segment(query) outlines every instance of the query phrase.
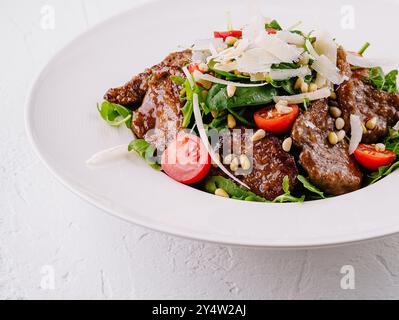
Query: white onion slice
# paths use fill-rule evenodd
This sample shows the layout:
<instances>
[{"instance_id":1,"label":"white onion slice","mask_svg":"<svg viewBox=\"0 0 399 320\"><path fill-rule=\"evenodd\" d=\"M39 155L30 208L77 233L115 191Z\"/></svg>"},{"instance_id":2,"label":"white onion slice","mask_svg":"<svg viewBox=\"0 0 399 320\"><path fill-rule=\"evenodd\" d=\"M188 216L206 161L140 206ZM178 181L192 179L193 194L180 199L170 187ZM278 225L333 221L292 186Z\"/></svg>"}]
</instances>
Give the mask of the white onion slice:
<instances>
[{"instance_id":1,"label":"white onion slice","mask_svg":"<svg viewBox=\"0 0 399 320\"><path fill-rule=\"evenodd\" d=\"M212 44L215 49L223 49L223 50L227 48L227 44L220 38L213 38L211 39L202 39L196 40L192 48L192 51L209 51L210 49L210 45Z\"/></svg>"},{"instance_id":2,"label":"white onion slice","mask_svg":"<svg viewBox=\"0 0 399 320\"><path fill-rule=\"evenodd\" d=\"M267 85L267 83L255 84L249 84L234 82L220 79L215 77L208 74L203 74L197 70L194 72L194 76L197 81L199 80L203 80L210 81L210 82L224 85L229 85L237 87L259 87Z\"/></svg>"},{"instance_id":3,"label":"white onion slice","mask_svg":"<svg viewBox=\"0 0 399 320\"><path fill-rule=\"evenodd\" d=\"M352 155L355 151L359 145L362 139L363 135L363 129L361 121L359 116L355 115L351 115L350 117L351 131L351 138L349 148L349 154Z\"/></svg>"},{"instance_id":4,"label":"white onion slice","mask_svg":"<svg viewBox=\"0 0 399 320\"><path fill-rule=\"evenodd\" d=\"M347 52L347 62L352 65L355 66L365 68L371 68L381 66L388 66L394 63L388 61L388 60L368 59L351 52Z\"/></svg>"},{"instance_id":5,"label":"white onion slice","mask_svg":"<svg viewBox=\"0 0 399 320\"><path fill-rule=\"evenodd\" d=\"M90 167L96 167L106 165L113 162L121 160L131 153L128 150L128 146L126 145L121 145L112 148L101 151L95 154L89 159L86 161L86 165Z\"/></svg>"},{"instance_id":6,"label":"white onion slice","mask_svg":"<svg viewBox=\"0 0 399 320\"><path fill-rule=\"evenodd\" d=\"M320 74L328 80L337 85L343 84L341 83L344 82L346 78L342 76L339 70L325 55L320 55L314 62L311 67Z\"/></svg>"},{"instance_id":7,"label":"white onion slice","mask_svg":"<svg viewBox=\"0 0 399 320\"><path fill-rule=\"evenodd\" d=\"M289 96L275 96L273 100L277 103L282 100L286 100L289 104L299 104L304 102L304 99L308 99L311 101L322 99L329 97L331 94L331 89L326 87L313 92L312 92L295 95Z\"/></svg>"},{"instance_id":8,"label":"white onion slice","mask_svg":"<svg viewBox=\"0 0 399 320\"><path fill-rule=\"evenodd\" d=\"M311 70L306 66L296 69L271 69L270 74L271 79L274 80L282 80L289 79L295 77L304 77L311 74Z\"/></svg>"},{"instance_id":9,"label":"white onion slice","mask_svg":"<svg viewBox=\"0 0 399 320\"><path fill-rule=\"evenodd\" d=\"M193 105L194 115L196 123L201 139L214 163L227 175L236 182L246 188L250 190L250 188L244 183L238 179L231 173L226 169L219 159L209 142L203 122L199 106L199 102L198 95L194 92L193 99Z\"/></svg>"},{"instance_id":10,"label":"white onion slice","mask_svg":"<svg viewBox=\"0 0 399 320\"><path fill-rule=\"evenodd\" d=\"M192 77L187 67L188 66L184 66L182 69L182 70L184 73L189 82L191 88L195 87L194 86L194 82Z\"/></svg>"},{"instance_id":11,"label":"white onion slice","mask_svg":"<svg viewBox=\"0 0 399 320\"><path fill-rule=\"evenodd\" d=\"M393 128L394 130L399 131L399 120Z\"/></svg>"}]
</instances>

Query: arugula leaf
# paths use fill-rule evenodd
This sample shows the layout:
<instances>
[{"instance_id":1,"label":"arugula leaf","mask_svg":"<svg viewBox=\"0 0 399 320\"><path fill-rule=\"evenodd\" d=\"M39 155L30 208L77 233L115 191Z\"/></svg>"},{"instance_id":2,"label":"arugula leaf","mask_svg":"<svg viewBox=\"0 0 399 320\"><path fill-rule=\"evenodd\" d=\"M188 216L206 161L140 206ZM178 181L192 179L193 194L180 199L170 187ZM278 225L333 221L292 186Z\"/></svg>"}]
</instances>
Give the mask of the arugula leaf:
<instances>
[{"instance_id":1,"label":"arugula leaf","mask_svg":"<svg viewBox=\"0 0 399 320\"><path fill-rule=\"evenodd\" d=\"M282 28L279 23L275 20L272 20L271 22L265 25L265 28L270 28L280 31L282 30Z\"/></svg>"},{"instance_id":2,"label":"arugula leaf","mask_svg":"<svg viewBox=\"0 0 399 320\"><path fill-rule=\"evenodd\" d=\"M210 193L214 194L216 190L220 188L226 191L233 199L240 200L250 201L263 202L270 202L265 199L256 195L252 192L236 185L234 182L229 179L225 178L221 176L213 176L208 178L205 182L205 190Z\"/></svg>"},{"instance_id":3,"label":"arugula leaf","mask_svg":"<svg viewBox=\"0 0 399 320\"><path fill-rule=\"evenodd\" d=\"M183 86L185 82L186 79L182 77L175 75L171 75L170 78L172 81L181 86Z\"/></svg>"},{"instance_id":4,"label":"arugula leaf","mask_svg":"<svg viewBox=\"0 0 399 320\"><path fill-rule=\"evenodd\" d=\"M384 143L386 145L386 149L392 151L398 156L399 156L399 131L392 129L390 129L390 134L386 139Z\"/></svg>"},{"instance_id":5,"label":"arugula leaf","mask_svg":"<svg viewBox=\"0 0 399 320\"><path fill-rule=\"evenodd\" d=\"M374 68L370 68L369 71L369 77L367 78L375 88L379 90L384 91L391 93L396 93L398 92L397 85L397 80L398 70L393 70L387 74L385 75L381 67L378 67Z\"/></svg>"},{"instance_id":6,"label":"arugula leaf","mask_svg":"<svg viewBox=\"0 0 399 320\"><path fill-rule=\"evenodd\" d=\"M398 169L399 169L399 161L397 161L390 166L382 167L380 167L378 171L374 172L369 175L369 179L371 180L369 183L369 185L371 185L375 183L385 177Z\"/></svg>"},{"instance_id":7,"label":"arugula leaf","mask_svg":"<svg viewBox=\"0 0 399 320\"><path fill-rule=\"evenodd\" d=\"M305 200L305 196L300 197L302 198L298 198L296 197L291 195L289 188L290 188L289 183L289 177L287 176L285 176L283 180L283 190L286 193L276 198L273 202L276 203L283 203L287 202L298 203L303 203Z\"/></svg>"},{"instance_id":8,"label":"arugula leaf","mask_svg":"<svg viewBox=\"0 0 399 320\"><path fill-rule=\"evenodd\" d=\"M303 187L313 193L317 194L321 199L325 199L326 198L324 194L320 189L315 186L307 179L303 176L302 175L298 175L298 180L302 183Z\"/></svg>"},{"instance_id":9,"label":"arugula leaf","mask_svg":"<svg viewBox=\"0 0 399 320\"><path fill-rule=\"evenodd\" d=\"M106 121L109 125L117 127L123 124L125 124L127 128L131 128L132 115L132 111L127 108L123 106L106 101L104 101L101 106L97 102L97 109L104 121Z\"/></svg>"},{"instance_id":10,"label":"arugula leaf","mask_svg":"<svg viewBox=\"0 0 399 320\"><path fill-rule=\"evenodd\" d=\"M188 100L185 105L181 110L181 111L183 115L183 121L182 126L183 128L187 128L190 125L192 116L193 114L193 104L192 100Z\"/></svg>"},{"instance_id":11,"label":"arugula leaf","mask_svg":"<svg viewBox=\"0 0 399 320\"><path fill-rule=\"evenodd\" d=\"M228 72L216 69L215 68L216 62L213 60L211 60L208 64L209 69L215 73L216 74L225 77L227 81L238 80L250 80L250 77L239 74L237 75L233 73Z\"/></svg>"},{"instance_id":12,"label":"arugula leaf","mask_svg":"<svg viewBox=\"0 0 399 320\"><path fill-rule=\"evenodd\" d=\"M230 98L227 94L227 86L218 84L212 86L208 93L206 101L207 106L209 107L210 111L219 111L241 107L264 105L266 105L273 101L273 97L277 95L277 91L273 86L252 87L246 88L238 87L234 96Z\"/></svg>"},{"instance_id":13,"label":"arugula leaf","mask_svg":"<svg viewBox=\"0 0 399 320\"><path fill-rule=\"evenodd\" d=\"M146 163L156 170L161 170L161 167L157 162L155 158L156 148L143 139L136 139L129 144L128 151L130 152L134 151L136 153L146 161Z\"/></svg>"}]
</instances>

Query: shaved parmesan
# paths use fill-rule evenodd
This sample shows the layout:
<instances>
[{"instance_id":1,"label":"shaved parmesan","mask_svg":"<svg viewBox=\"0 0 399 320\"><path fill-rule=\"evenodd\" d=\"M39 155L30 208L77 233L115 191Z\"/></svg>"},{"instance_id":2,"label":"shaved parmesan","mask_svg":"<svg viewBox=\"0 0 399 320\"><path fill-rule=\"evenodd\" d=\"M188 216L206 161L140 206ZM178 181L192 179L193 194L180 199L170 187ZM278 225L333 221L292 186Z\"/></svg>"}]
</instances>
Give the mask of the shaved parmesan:
<instances>
[{"instance_id":1,"label":"shaved parmesan","mask_svg":"<svg viewBox=\"0 0 399 320\"><path fill-rule=\"evenodd\" d=\"M237 69L241 72L250 73L264 73L270 71L271 65L276 63L280 63L280 60L265 50L261 48L255 48L247 51L239 58L237 60Z\"/></svg>"},{"instance_id":2,"label":"shaved parmesan","mask_svg":"<svg viewBox=\"0 0 399 320\"><path fill-rule=\"evenodd\" d=\"M209 142L208 138L203 122L199 106L199 102L198 95L195 93L193 96L193 105L194 115L196 123L201 139L205 146L211 158L216 165L228 176L233 180L241 185L246 188L250 189L247 185L238 179L224 167L219 158L216 154Z\"/></svg>"},{"instance_id":3,"label":"shaved parmesan","mask_svg":"<svg viewBox=\"0 0 399 320\"><path fill-rule=\"evenodd\" d=\"M182 70L184 73L189 82L191 88L195 87L194 86L194 82L192 77L187 67L188 66L184 66L182 69Z\"/></svg>"},{"instance_id":4,"label":"shaved parmesan","mask_svg":"<svg viewBox=\"0 0 399 320\"><path fill-rule=\"evenodd\" d=\"M291 63L299 60L300 56L303 52L303 49L298 48L294 45L290 45L276 36L272 36L265 34L259 36L256 40L255 45L266 50L273 55L279 59L283 62L287 62Z\"/></svg>"},{"instance_id":5,"label":"shaved parmesan","mask_svg":"<svg viewBox=\"0 0 399 320\"><path fill-rule=\"evenodd\" d=\"M270 74L271 79L274 80L282 80L289 79L295 77L304 77L311 74L311 70L306 66L296 69L271 69Z\"/></svg>"},{"instance_id":6,"label":"shaved parmesan","mask_svg":"<svg viewBox=\"0 0 399 320\"><path fill-rule=\"evenodd\" d=\"M302 36L296 33L293 33L289 31L285 30L281 31L278 31L277 36L277 37L286 42L290 44L293 44L299 46L303 46L305 43L305 38Z\"/></svg>"},{"instance_id":7,"label":"shaved parmesan","mask_svg":"<svg viewBox=\"0 0 399 320\"><path fill-rule=\"evenodd\" d=\"M264 86L268 83L254 84L249 84L234 82L220 79L215 77L208 74L203 74L197 70L194 72L194 76L197 81L200 80L205 80L214 83L225 85L231 85L237 87L259 87Z\"/></svg>"},{"instance_id":8,"label":"shaved parmesan","mask_svg":"<svg viewBox=\"0 0 399 320\"><path fill-rule=\"evenodd\" d=\"M314 45L314 49L321 55L325 55L332 63L333 65L337 65L337 48L338 50L337 44L333 41L331 36L327 33L324 33L317 37L317 40Z\"/></svg>"},{"instance_id":9,"label":"shaved parmesan","mask_svg":"<svg viewBox=\"0 0 399 320\"><path fill-rule=\"evenodd\" d=\"M312 92L295 95L289 96L275 96L273 100L277 103L282 100L286 100L289 104L299 104L304 102L304 99L308 99L311 101L322 99L329 97L331 95L331 91L330 88L323 88L316 91Z\"/></svg>"},{"instance_id":10,"label":"shaved parmesan","mask_svg":"<svg viewBox=\"0 0 399 320\"><path fill-rule=\"evenodd\" d=\"M316 60L319 56L320 55L316 52L311 43L308 39L307 41L306 39L305 46L307 50L311 56L313 60Z\"/></svg>"},{"instance_id":11,"label":"shaved parmesan","mask_svg":"<svg viewBox=\"0 0 399 320\"><path fill-rule=\"evenodd\" d=\"M361 121L359 116L355 115L351 115L350 117L351 131L351 138L349 148L349 155L353 154L359 145L362 139L363 135L363 129Z\"/></svg>"},{"instance_id":12,"label":"shaved parmesan","mask_svg":"<svg viewBox=\"0 0 399 320\"><path fill-rule=\"evenodd\" d=\"M347 79L343 76L342 76L339 70L325 55L320 55L314 62L311 67L320 74L328 80L337 85L339 85Z\"/></svg>"},{"instance_id":13,"label":"shaved parmesan","mask_svg":"<svg viewBox=\"0 0 399 320\"><path fill-rule=\"evenodd\" d=\"M399 131L399 120L393 128L394 130Z\"/></svg>"},{"instance_id":14,"label":"shaved parmesan","mask_svg":"<svg viewBox=\"0 0 399 320\"><path fill-rule=\"evenodd\" d=\"M123 159L131 153L128 150L128 146L126 145L120 145L97 153L91 157L91 158L86 161L86 165L90 167L96 167L106 165L114 162Z\"/></svg>"}]
</instances>

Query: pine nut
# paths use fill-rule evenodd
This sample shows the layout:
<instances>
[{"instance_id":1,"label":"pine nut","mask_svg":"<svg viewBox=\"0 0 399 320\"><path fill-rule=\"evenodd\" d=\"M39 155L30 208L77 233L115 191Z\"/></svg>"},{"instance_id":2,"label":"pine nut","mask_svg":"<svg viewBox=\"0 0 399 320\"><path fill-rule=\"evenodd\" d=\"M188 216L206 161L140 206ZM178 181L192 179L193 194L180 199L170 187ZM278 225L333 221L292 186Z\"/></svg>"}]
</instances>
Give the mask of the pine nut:
<instances>
[{"instance_id":1,"label":"pine nut","mask_svg":"<svg viewBox=\"0 0 399 320\"><path fill-rule=\"evenodd\" d=\"M207 90L203 90L201 93L202 99L205 101L207 97L208 93L208 91Z\"/></svg>"},{"instance_id":2,"label":"pine nut","mask_svg":"<svg viewBox=\"0 0 399 320\"><path fill-rule=\"evenodd\" d=\"M345 124L345 123L344 119L339 117L339 118L336 119L335 124L337 130L342 130L344 128Z\"/></svg>"},{"instance_id":3,"label":"pine nut","mask_svg":"<svg viewBox=\"0 0 399 320\"><path fill-rule=\"evenodd\" d=\"M288 102L285 100L280 100L275 106L275 107L279 114L287 114L292 112L293 110L293 108L289 106L288 107Z\"/></svg>"},{"instance_id":4,"label":"pine nut","mask_svg":"<svg viewBox=\"0 0 399 320\"><path fill-rule=\"evenodd\" d=\"M380 143L376 144L375 147L376 151L382 152L386 150L386 146L384 144Z\"/></svg>"},{"instance_id":5,"label":"pine nut","mask_svg":"<svg viewBox=\"0 0 399 320\"><path fill-rule=\"evenodd\" d=\"M236 172L238 170L240 163L240 159L236 157L234 158L233 158L231 163L230 165L230 169L232 172Z\"/></svg>"},{"instance_id":6,"label":"pine nut","mask_svg":"<svg viewBox=\"0 0 399 320\"><path fill-rule=\"evenodd\" d=\"M340 130L337 134L338 140L340 142L344 140L346 136L346 132L344 130Z\"/></svg>"},{"instance_id":7,"label":"pine nut","mask_svg":"<svg viewBox=\"0 0 399 320\"><path fill-rule=\"evenodd\" d=\"M221 158L219 154L217 153L216 152L216 157L220 163ZM212 159L212 163L213 167L218 168L218 166Z\"/></svg>"},{"instance_id":8,"label":"pine nut","mask_svg":"<svg viewBox=\"0 0 399 320\"><path fill-rule=\"evenodd\" d=\"M283 150L288 153L289 152L291 151L292 146L293 142L292 138L289 138L285 139L282 145Z\"/></svg>"},{"instance_id":9,"label":"pine nut","mask_svg":"<svg viewBox=\"0 0 399 320\"><path fill-rule=\"evenodd\" d=\"M302 54L299 60L299 64L302 65L308 65L309 63L309 59L310 61L309 55L307 53L303 53L305 54Z\"/></svg>"},{"instance_id":10,"label":"pine nut","mask_svg":"<svg viewBox=\"0 0 399 320\"><path fill-rule=\"evenodd\" d=\"M235 94L237 88L235 87L237 86L232 85L228 85L227 88L227 94L229 98L233 97Z\"/></svg>"},{"instance_id":11,"label":"pine nut","mask_svg":"<svg viewBox=\"0 0 399 320\"><path fill-rule=\"evenodd\" d=\"M366 134L367 133L367 129L364 123L362 122L361 124L363 132L363 134Z\"/></svg>"},{"instance_id":12,"label":"pine nut","mask_svg":"<svg viewBox=\"0 0 399 320\"><path fill-rule=\"evenodd\" d=\"M216 196L227 198L231 198L230 197L227 192L223 189L220 188L216 190L215 193Z\"/></svg>"},{"instance_id":13,"label":"pine nut","mask_svg":"<svg viewBox=\"0 0 399 320\"><path fill-rule=\"evenodd\" d=\"M342 112L338 107L332 106L329 110L332 117L337 118L339 118L342 114Z\"/></svg>"},{"instance_id":14,"label":"pine nut","mask_svg":"<svg viewBox=\"0 0 399 320\"><path fill-rule=\"evenodd\" d=\"M315 83L311 83L309 86L309 92L312 92L317 91L318 87Z\"/></svg>"},{"instance_id":15,"label":"pine nut","mask_svg":"<svg viewBox=\"0 0 399 320\"><path fill-rule=\"evenodd\" d=\"M229 154L231 155L227 155L224 159L223 163L226 165L230 165L235 157L237 157L233 154Z\"/></svg>"},{"instance_id":16,"label":"pine nut","mask_svg":"<svg viewBox=\"0 0 399 320\"><path fill-rule=\"evenodd\" d=\"M303 82L301 86L301 91L302 93L306 93L309 92L309 85L305 82Z\"/></svg>"},{"instance_id":17,"label":"pine nut","mask_svg":"<svg viewBox=\"0 0 399 320\"><path fill-rule=\"evenodd\" d=\"M213 118L217 118L219 116L219 112L215 111L212 111L211 114Z\"/></svg>"},{"instance_id":18,"label":"pine nut","mask_svg":"<svg viewBox=\"0 0 399 320\"><path fill-rule=\"evenodd\" d=\"M235 37L230 36L226 38L225 42L228 46L232 46L236 43L238 39Z\"/></svg>"},{"instance_id":19,"label":"pine nut","mask_svg":"<svg viewBox=\"0 0 399 320\"><path fill-rule=\"evenodd\" d=\"M237 124L235 119L233 115L229 114L228 117L227 124L228 122L228 127L229 129L233 129L235 128Z\"/></svg>"},{"instance_id":20,"label":"pine nut","mask_svg":"<svg viewBox=\"0 0 399 320\"><path fill-rule=\"evenodd\" d=\"M204 73L208 72L209 70L209 68L207 64L205 63L200 63L198 66L199 71L203 72Z\"/></svg>"},{"instance_id":21,"label":"pine nut","mask_svg":"<svg viewBox=\"0 0 399 320\"><path fill-rule=\"evenodd\" d=\"M303 78L299 77L296 82L294 86L295 89L297 90L301 89L301 87L304 82Z\"/></svg>"},{"instance_id":22,"label":"pine nut","mask_svg":"<svg viewBox=\"0 0 399 320\"><path fill-rule=\"evenodd\" d=\"M337 96L335 92L333 92L335 91L331 92L330 98L333 100L336 100L337 98Z\"/></svg>"},{"instance_id":23,"label":"pine nut","mask_svg":"<svg viewBox=\"0 0 399 320\"><path fill-rule=\"evenodd\" d=\"M213 85L212 82L211 82L207 80L202 79L198 80L198 84L199 82L203 87L204 89L209 90L212 86Z\"/></svg>"},{"instance_id":24,"label":"pine nut","mask_svg":"<svg viewBox=\"0 0 399 320\"><path fill-rule=\"evenodd\" d=\"M329 141L331 145L336 145L338 142L338 137L336 133L334 132L330 132L328 136L328 141Z\"/></svg>"},{"instance_id":25,"label":"pine nut","mask_svg":"<svg viewBox=\"0 0 399 320\"><path fill-rule=\"evenodd\" d=\"M261 129L257 131L256 131L254 135L252 137L252 142L256 142L261 140L265 138L266 137L266 133L265 130Z\"/></svg>"},{"instance_id":26,"label":"pine nut","mask_svg":"<svg viewBox=\"0 0 399 320\"><path fill-rule=\"evenodd\" d=\"M244 171L247 171L251 169L251 163L249 159L246 155L244 155L244 154L240 156L240 162L241 166Z\"/></svg>"},{"instance_id":27,"label":"pine nut","mask_svg":"<svg viewBox=\"0 0 399 320\"><path fill-rule=\"evenodd\" d=\"M377 124L377 120L379 120L375 117L372 118L366 122L366 128L370 130L374 130Z\"/></svg>"}]
</instances>

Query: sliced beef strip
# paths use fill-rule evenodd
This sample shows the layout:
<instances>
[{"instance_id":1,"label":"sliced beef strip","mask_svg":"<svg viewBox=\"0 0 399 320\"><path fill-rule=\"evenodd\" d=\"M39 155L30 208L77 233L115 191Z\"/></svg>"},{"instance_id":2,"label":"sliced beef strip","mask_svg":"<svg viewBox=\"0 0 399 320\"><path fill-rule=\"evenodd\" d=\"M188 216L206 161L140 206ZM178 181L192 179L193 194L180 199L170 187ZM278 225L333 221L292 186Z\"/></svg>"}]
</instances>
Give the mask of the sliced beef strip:
<instances>
[{"instance_id":1,"label":"sliced beef strip","mask_svg":"<svg viewBox=\"0 0 399 320\"><path fill-rule=\"evenodd\" d=\"M354 191L361 188L363 176L356 163L353 157L349 155L348 148L348 144L345 140L335 145L331 145L327 140L329 132L334 130L334 121L329 114L329 108L326 100L319 100L313 104L304 114L300 115L295 124L292 131L292 137L295 144L301 151L299 159L302 166L308 174L311 181L317 186L330 195L340 195Z\"/></svg>"},{"instance_id":2,"label":"sliced beef strip","mask_svg":"<svg viewBox=\"0 0 399 320\"><path fill-rule=\"evenodd\" d=\"M178 67L168 67L164 66L153 70L153 76L148 85L148 89L143 102L140 108L133 112L132 130L138 138L144 138L149 142L161 150L172 140L176 137L177 132L182 128L183 117L180 111L184 104L180 101L180 93L181 87L170 79L170 75L175 75L184 76Z\"/></svg>"},{"instance_id":3,"label":"sliced beef strip","mask_svg":"<svg viewBox=\"0 0 399 320\"><path fill-rule=\"evenodd\" d=\"M376 143L389 133L389 128L395 125L399 120L399 94L389 93L375 89L372 85L365 80L365 76L369 73L364 69L352 72L350 66L346 61L346 54L342 47L338 49L338 66L343 74L347 75L349 80L344 82L337 90L338 101L343 112L343 117L346 124L345 129L348 133L350 130L350 114L359 115L363 123L374 117L378 118L375 130L367 130L367 132L363 137L363 143Z\"/></svg>"},{"instance_id":4,"label":"sliced beef strip","mask_svg":"<svg viewBox=\"0 0 399 320\"><path fill-rule=\"evenodd\" d=\"M289 180L290 190L293 191L296 185L298 172L294 157L282 149L282 141L278 138L270 135L261 140L254 143L251 139L253 135L253 130L248 130L242 128L228 132L221 144L220 155L236 154L234 155L246 154L252 162L252 168L247 172L240 172L240 174L236 177L249 186L252 192L269 200L272 200L285 193L282 186L284 177L288 176ZM220 169L212 171L211 174L223 175Z\"/></svg>"},{"instance_id":5,"label":"sliced beef strip","mask_svg":"<svg viewBox=\"0 0 399 320\"><path fill-rule=\"evenodd\" d=\"M152 78L153 70L160 69L167 67L182 67L190 62L192 54L190 50L186 50L184 51L172 53L159 64L134 77L126 84L120 87L111 89L105 94L104 99L110 102L133 108L140 106L148 90L148 84L151 78Z\"/></svg>"}]
</instances>

